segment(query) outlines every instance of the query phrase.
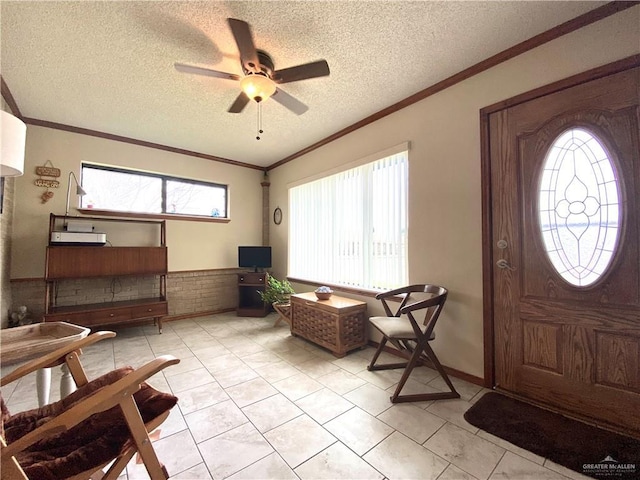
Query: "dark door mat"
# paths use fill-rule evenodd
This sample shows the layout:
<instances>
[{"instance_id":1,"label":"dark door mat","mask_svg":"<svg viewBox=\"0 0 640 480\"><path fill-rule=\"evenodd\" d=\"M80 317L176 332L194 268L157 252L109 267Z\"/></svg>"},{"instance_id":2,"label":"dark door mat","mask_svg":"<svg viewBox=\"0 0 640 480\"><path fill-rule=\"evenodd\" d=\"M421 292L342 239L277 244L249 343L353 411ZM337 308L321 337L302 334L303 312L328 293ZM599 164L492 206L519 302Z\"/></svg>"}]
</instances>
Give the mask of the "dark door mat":
<instances>
[{"instance_id":1,"label":"dark door mat","mask_svg":"<svg viewBox=\"0 0 640 480\"><path fill-rule=\"evenodd\" d=\"M464 414L464 418L471 424L487 432L577 472L596 478L631 480L640 479L640 440L611 432L564 416L494 392L488 392Z\"/></svg>"}]
</instances>

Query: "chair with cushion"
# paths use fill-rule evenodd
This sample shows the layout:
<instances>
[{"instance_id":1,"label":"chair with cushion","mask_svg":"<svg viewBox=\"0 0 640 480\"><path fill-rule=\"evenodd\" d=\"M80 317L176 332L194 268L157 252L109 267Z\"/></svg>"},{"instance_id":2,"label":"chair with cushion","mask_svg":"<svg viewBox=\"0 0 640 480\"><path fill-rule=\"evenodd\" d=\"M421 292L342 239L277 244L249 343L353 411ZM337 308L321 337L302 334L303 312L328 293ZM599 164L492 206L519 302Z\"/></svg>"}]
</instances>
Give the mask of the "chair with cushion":
<instances>
[{"instance_id":1,"label":"chair with cushion","mask_svg":"<svg viewBox=\"0 0 640 480\"><path fill-rule=\"evenodd\" d=\"M168 479L168 473L159 461L149 438L149 433L155 429L166 419L178 400L175 396L157 391L144 381L168 366L179 363L178 359L169 355L159 357L137 369L122 366L89 382L79 359L83 347L102 339L115 336L114 332L99 332L68 345L20 367L1 379L0 385L5 385L39 369L66 364L78 388L75 392L56 402L31 410L11 415L0 394L1 418L1 476L2 480L25 479L49 480L70 479L77 480L95 478L116 479L136 452L141 456L151 480ZM105 474L102 469L108 466Z\"/></svg>"},{"instance_id":2,"label":"chair with cushion","mask_svg":"<svg viewBox=\"0 0 640 480\"><path fill-rule=\"evenodd\" d=\"M421 284L408 286L381 293L376 296L382 303L387 316L370 318L370 324L381 333L383 337L368 367L369 371L404 368L404 371L394 393L390 398L392 403L458 398L460 397L428 342L435 339L434 328L444 306L448 292L446 288L434 285ZM425 364L435 367L449 388L449 392L410 394L400 395L412 371L418 364ZM388 341L409 361L400 363L375 364ZM399 305L394 314L388 303L393 300L399 300Z\"/></svg>"}]
</instances>

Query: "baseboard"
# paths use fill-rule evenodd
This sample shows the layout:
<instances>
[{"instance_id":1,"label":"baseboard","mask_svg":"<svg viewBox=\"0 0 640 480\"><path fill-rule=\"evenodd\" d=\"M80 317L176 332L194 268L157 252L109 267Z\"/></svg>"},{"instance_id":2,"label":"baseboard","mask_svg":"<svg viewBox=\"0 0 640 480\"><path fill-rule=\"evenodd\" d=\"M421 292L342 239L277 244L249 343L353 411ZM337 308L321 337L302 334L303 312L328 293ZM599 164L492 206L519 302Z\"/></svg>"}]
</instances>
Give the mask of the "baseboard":
<instances>
[{"instance_id":1,"label":"baseboard","mask_svg":"<svg viewBox=\"0 0 640 480\"><path fill-rule=\"evenodd\" d=\"M192 312L192 313L176 315L171 315L163 317L163 323L199 317L218 314L223 313L234 312L237 310L234 308L228 308L226 309L212 310L206 311Z\"/></svg>"},{"instance_id":2,"label":"baseboard","mask_svg":"<svg viewBox=\"0 0 640 480\"><path fill-rule=\"evenodd\" d=\"M447 374L453 377L484 387L484 379L458 370L453 368L442 365ZM383 351L385 352L406 360L406 357L401 354L397 349L388 346L384 346ZM379 343L369 339L369 345L377 349L379 347ZM434 368L431 362L421 362L421 364Z\"/></svg>"}]
</instances>

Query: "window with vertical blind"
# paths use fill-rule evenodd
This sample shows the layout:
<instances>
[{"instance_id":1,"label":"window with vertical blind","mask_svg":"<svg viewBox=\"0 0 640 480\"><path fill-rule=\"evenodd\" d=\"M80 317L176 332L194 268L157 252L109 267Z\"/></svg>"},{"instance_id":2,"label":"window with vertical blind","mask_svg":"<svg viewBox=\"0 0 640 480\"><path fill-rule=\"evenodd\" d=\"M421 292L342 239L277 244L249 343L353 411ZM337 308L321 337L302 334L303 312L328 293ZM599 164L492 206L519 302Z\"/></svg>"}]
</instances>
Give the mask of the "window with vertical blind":
<instances>
[{"instance_id":1,"label":"window with vertical blind","mask_svg":"<svg viewBox=\"0 0 640 480\"><path fill-rule=\"evenodd\" d=\"M408 144L403 145L382 153L385 157L289 189L290 216L289 261L289 276L320 283L327 283L362 289L385 290L405 285L408 281L407 220L408 185Z\"/></svg>"}]
</instances>

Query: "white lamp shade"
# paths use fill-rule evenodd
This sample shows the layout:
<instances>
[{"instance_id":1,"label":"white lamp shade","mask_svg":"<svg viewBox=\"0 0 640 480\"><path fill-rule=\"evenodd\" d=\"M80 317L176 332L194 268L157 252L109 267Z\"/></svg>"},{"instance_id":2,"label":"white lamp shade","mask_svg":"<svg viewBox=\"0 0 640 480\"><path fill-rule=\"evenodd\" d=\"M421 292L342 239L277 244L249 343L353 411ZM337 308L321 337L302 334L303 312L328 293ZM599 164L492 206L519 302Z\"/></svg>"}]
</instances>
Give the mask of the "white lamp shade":
<instances>
[{"instance_id":1,"label":"white lamp shade","mask_svg":"<svg viewBox=\"0 0 640 480\"><path fill-rule=\"evenodd\" d=\"M1 111L0 124L0 129L1 133L0 140L0 176L4 177L11 176L21 176L24 172L24 164L26 133L26 126L24 122L5 111Z\"/></svg>"},{"instance_id":2,"label":"white lamp shade","mask_svg":"<svg viewBox=\"0 0 640 480\"><path fill-rule=\"evenodd\" d=\"M250 99L260 101L265 100L275 93L276 89L275 83L269 78L261 74L253 74L245 76L241 81L240 84L243 91Z\"/></svg>"}]
</instances>

